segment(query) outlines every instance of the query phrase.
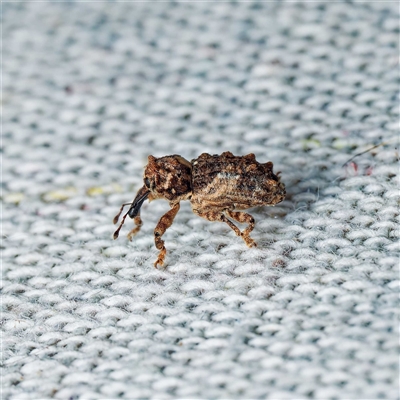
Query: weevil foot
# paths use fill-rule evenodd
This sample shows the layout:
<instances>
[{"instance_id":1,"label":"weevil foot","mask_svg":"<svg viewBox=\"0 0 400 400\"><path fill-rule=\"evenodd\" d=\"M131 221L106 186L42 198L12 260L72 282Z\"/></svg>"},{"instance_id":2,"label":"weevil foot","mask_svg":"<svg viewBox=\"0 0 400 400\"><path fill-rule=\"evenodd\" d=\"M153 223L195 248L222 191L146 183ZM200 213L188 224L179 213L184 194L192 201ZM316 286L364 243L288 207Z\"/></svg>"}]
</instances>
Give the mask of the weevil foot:
<instances>
[{"instance_id":1,"label":"weevil foot","mask_svg":"<svg viewBox=\"0 0 400 400\"><path fill-rule=\"evenodd\" d=\"M160 252L156 261L154 264L155 269L156 268L160 268L158 266L162 267L164 264L164 262L166 254L166 249L167 248L163 247Z\"/></svg>"},{"instance_id":2,"label":"weevil foot","mask_svg":"<svg viewBox=\"0 0 400 400\"><path fill-rule=\"evenodd\" d=\"M248 236L244 236L243 234L241 235L247 246L251 248L252 247L257 247L257 243L250 237Z\"/></svg>"}]
</instances>

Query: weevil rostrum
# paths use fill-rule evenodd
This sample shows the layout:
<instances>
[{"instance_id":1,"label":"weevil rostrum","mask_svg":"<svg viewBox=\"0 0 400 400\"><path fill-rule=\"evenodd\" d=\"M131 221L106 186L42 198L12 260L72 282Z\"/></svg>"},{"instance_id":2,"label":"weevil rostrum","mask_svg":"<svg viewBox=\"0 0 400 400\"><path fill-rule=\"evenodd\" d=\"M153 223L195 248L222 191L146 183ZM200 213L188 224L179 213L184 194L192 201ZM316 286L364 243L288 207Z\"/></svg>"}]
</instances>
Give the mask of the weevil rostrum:
<instances>
[{"instance_id":1,"label":"weevil rostrum","mask_svg":"<svg viewBox=\"0 0 400 400\"><path fill-rule=\"evenodd\" d=\"M148 162L144 172L144 185L138 192L132 203L123 204L119 212L113 220L116 225L125 206L130 205L128 212L124 215L120 224L114 235L114 239L118 238L120 230L127 216L134 220L136 226L128 234L129 241L138 233L142 225L140 210L142 205L145 200L163 199L169 201L171 209L161 217L154 231L155 246L160 251L154 266L163 266L166 252L162 237L166 230L171 226L176 215L180 208L180 201L189 200L194 213L210 221L216 221L225 222L235 232L237 236L241 236L248 247L255 247L256 243L250 236L250 232L254 229L255 221L251 215L242 211L255 206L274 205L284 200L286 192L284 184L280 180L279 173L273 174L273 162L261 163L257 162L254 153L243 156L235 156L230 152L225 152L220 155L212 155L204 153L190 162L179 155L173 155L157 158L152 155L148 156ZM248 224L242 232L231 220Z\"/></svg>"}]
</instances>

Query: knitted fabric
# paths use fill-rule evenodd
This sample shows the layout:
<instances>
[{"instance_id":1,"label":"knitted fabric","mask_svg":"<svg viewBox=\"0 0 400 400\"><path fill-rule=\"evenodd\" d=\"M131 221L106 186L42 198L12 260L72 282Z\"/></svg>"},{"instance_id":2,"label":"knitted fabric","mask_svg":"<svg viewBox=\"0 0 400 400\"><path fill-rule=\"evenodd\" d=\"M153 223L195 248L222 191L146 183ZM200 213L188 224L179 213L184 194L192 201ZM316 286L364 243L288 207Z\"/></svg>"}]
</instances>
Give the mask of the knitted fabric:
<instances>
[{"instance_id":1,"label":"knitted fabric","mask_svg":"<svg viewBox=\"0 0 400 400\"><path fill-rule=\"evenodd\" d=\"M398 399L398 254L398 153L396 139L398 124L398 2L221 2L27 2L3 4L3 138L4 149L2 325L3 339L2 399L162 399L185 398L264 399ZM190 160L205 152L218 155L227 150L238 156L254 152L259 162L272 161L287 189L287 199L275 207L260 207L250 210L257 223L252 235L259 247L249 249L227 225L195 217L186 201L164 237L168 252L165 270L152 267L158 253L154 246L153 229L169 207L167 201L146 202L142 209L143 228L131 243L124 236L133 227L129 218L117 241L112 241L113 218L122 203L131 201L140 187L147 156L178 154ZM384 144L347 162L351 157L380 143Z\"/></svg>"}]
</instances>

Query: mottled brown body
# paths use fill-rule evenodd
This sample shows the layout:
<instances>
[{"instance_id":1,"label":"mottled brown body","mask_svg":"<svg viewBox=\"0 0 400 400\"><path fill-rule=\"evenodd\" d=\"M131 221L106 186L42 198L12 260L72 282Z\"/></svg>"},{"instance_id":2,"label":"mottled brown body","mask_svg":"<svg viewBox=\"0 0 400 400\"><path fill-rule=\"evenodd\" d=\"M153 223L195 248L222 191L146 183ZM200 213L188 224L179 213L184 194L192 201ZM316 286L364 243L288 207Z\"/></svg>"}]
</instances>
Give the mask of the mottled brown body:
<instances>
[{"instance_id":1,"label":"mottled brown body","mask_svg":"<svg viewBox=\"0 0 400 400\"><path fill-rule=\"evenodd\" d=\"M154 232L156 248L160 250L155 266L163 265L166 252L162 236L171 224L179 209L179 202L183 200L190 200L194 213L210 221L218 221L227 223L236 234L241 237L249 247L256 246L254 240L249 236L254 227L255 220L251 215L241 211L255 206L268 205L274 205L282 201L285 196L285 188L278 175L274 175L272 161L262 164L256 161L254 154L249 154L245 156L235 156L229 152L225 152L220 155L211 155L204 153L190 162L178 155L166 156L158 159L149 155L149 162L145 169L144 178L144 185L139 191L133 202L125 204L121 207L119 214L113 220L117 222L124 206L128 204L131 206L114 235L116 240L127 215L134 219L136 226L128 235L129 240L139 231L142 224L140 217L140 208L144 200L164 199L169 201L171 208L160 220ZM242 233L230 219L242 223L247 223L248 227Z\"/></svg>"}]
</instances>

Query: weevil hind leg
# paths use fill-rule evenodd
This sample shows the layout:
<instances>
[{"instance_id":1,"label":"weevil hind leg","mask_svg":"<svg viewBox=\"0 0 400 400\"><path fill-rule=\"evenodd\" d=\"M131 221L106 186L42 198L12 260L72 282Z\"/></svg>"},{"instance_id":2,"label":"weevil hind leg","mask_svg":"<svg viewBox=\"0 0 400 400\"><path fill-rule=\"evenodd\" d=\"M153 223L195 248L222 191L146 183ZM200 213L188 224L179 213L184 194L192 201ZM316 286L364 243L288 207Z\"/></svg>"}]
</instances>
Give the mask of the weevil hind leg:
<instances>
[{"instance_id":1,"label":"weevil hind leg","mask_svg":"<svg viewBox=\"0 0 400 400\"><path fill-rule=\"evenodd\" d=\"M227 224L236 234L238 236L242 236L240 229L225 216L222 211L206 211L196 210L195 213L199 216L206 219L211 222L216 221L223 222Z\"/></svg>"},{"instance_id":2,"label":"weevil hind leg","mask_svg":"<svg viewBox=\"0 0 400 400\"><path fill-rule=\"evenodd\" d=\"M160 252L156 261L153 265L157 268L159 266L163 266L166 253L166 249L164 245L164 242L161 238L165 232L172 224L174 219L180 208L180 204L178 203L172 205L171 209L161 217L154 231L154 238L156 247Z\"/></svg>"},{"instance_id":3,"label":"weevil hind leg","mask_svg":"<svg viewBox=\"0 0 400 400\"><path fill-rule=\"evenodd\" d=\"M255 221L253 217L251 215L244 212L237 212L229 210L225 211L225 213L231 218L236 221L240 223L248 223L248 227L242 232L241 231L240 235L243 239L248 247L256 247L257 245L256 243L250 236L251 231L253 230L255 225Z\"/></svg>"}]
</instances>

